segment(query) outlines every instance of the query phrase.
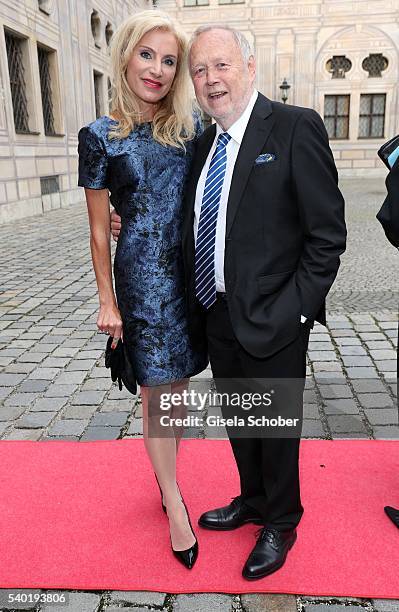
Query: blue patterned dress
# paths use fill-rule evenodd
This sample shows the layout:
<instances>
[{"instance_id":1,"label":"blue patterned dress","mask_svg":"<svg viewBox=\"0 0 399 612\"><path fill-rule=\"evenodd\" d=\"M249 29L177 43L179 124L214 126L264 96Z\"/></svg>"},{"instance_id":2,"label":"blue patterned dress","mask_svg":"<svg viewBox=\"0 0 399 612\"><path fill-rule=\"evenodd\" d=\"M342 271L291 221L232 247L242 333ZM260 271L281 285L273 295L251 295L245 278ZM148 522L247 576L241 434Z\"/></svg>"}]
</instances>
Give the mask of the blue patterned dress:
<instances>
[{"instance_id":1,"label":"blue patterned dress","mask_svg":"<svg viewBox=\"0 0 399 612\"><path fill-rule=\"evenodd\" d=\"M186 150L160 144L153 139L151 123L144 123L135 128L126 139L108 139L108 130L115 121L105 115L79 130L79 186L94 189L109 188L111 203L122 218L122 226L116 249L114 264L115 290L123 326L123 336L139 385L151 386L168 383L197 374L207 366L207 356L196 351L189 341L185 305L185 295L181 241L183 214L183 193L194 151L194 141L186 142Z\"/></svg>"}]
</instances>

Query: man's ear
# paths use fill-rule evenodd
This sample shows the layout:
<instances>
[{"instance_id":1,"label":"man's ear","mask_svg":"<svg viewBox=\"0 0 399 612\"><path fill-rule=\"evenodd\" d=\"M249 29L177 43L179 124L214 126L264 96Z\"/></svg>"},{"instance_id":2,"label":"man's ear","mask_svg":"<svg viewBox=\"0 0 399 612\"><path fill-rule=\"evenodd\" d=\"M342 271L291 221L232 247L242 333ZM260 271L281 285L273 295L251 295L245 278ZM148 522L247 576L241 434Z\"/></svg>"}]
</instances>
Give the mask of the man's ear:
<instances>
[{"instance_id":1,"label":"man's ear","mask_svg":"<svg viewBox=\"0 0 399 612\"><path fill-rule=\"evenodd\" d=\"M251 55L248 60L248 69L251 76L254 81L256 74L256 61L254 55Z\"/></svg>"}]
</instances>

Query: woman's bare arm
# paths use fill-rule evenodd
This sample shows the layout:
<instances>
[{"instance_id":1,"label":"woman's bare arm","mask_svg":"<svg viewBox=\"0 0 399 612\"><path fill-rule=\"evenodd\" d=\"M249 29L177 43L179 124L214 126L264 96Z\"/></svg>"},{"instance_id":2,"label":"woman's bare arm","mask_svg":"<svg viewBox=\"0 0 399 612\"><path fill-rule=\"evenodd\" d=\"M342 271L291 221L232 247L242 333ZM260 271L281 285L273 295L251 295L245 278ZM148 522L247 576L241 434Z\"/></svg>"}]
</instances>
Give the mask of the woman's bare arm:
<instances>
[{"instance_id":1,"label":"woman's bare arm","mask_svg":"<svg viewBox=\"0 0 399 612\"><path fill-rule=\"evenodd\" d=\"M101 331L105 331L112 335L116 341L121 337L122 327L121 317L118 308L112 282L112 271L110 241L110 221L109 194L107 189L102 189L98 190L85 188L85 192L90 226L90 245L93 265L98 288L100 308L97 320L97 326Z\"/></svg>"}]
</instances>

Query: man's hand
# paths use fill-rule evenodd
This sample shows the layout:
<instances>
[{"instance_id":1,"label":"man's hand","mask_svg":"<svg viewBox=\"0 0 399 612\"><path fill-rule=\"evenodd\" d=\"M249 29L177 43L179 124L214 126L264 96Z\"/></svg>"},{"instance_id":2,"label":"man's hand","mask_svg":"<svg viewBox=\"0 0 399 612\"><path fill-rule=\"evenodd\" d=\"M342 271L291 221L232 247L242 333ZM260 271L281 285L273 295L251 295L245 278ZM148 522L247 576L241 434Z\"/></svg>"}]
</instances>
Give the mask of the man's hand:
<instances>
[{"instance_id":1,"label":"man's hand","mask_svg":"<svg viewBox=\"0 0 399 612\"><path fill-rule=\"evenodd\" d=\"M111 214L111 232L114 240L117 241L118 239L121 227L121 217L117 214L115 210L113 210Z\"/></svg>"}]
</instances>

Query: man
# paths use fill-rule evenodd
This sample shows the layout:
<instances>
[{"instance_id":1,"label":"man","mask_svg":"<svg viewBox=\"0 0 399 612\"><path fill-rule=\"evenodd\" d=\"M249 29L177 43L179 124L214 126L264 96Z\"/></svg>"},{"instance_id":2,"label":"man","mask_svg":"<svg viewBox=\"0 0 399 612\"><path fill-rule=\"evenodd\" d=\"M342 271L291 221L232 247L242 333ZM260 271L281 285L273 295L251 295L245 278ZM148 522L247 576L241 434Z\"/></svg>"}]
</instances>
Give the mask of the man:
<instances>
[{"instance_id":1,"label":"man","mask_svg":"<svg viewBox=\"0 0 399 612\"><path fill-rule=\"evenodd\" d=\"M198 29L194 34L190 51L190 70L198 103L216 122L200 137L186 194L187 215L183 231L189 321L193 341L199 345L206 342L214 379L288 378L304 380L306 372L306 351L310 329L315 319L325 324L325 298L335 278L345 243L344 201L337 187L337 174L324 126L316 111L273 103L254 89L255 61L245 37L228 26L209 26ZM217 530L232 530L248 522L263 525L255 547L244 565L243 576L248 579L260 578L280 569L296 539L296 528L303 511L300 499L298 467L299 439L231 438L230 442L239 471L241 492L228 506L204 513L199 520L200 527Z\"/></svg>"},{"instance_id":2,"label":"man","mask_svg":"<svg viewBox=\"0 0 399 612\"><path fill-rule=\"evenodd\" d=\"M386 180L387 195L381 208L377 215L377 218L383 227L387 238L392 245L399 249L399 135L381 147L382 156L389 170ZM388 143L392 143L393 149L388 156L389 148L384 156L384 149Z\"/></svg>"},{"instance_id":3,"label":"man","mask_svg":"<svg viewBox=\"0 0 399 612\"><path fill-rule=\"evenodd\" d=\"M384 229L387 238L393 246L399 249L399 135L393 140L398 144L386 159L386 163L390 171L386 179L387 195L385 200L377 216ZM399 510L387 505L384 509L387 515L399 529ZM397 356L397 391L399 388L399 350ZM398 329L398 342L399 340L399 327ZM384 150L384 145L380 150ZM398 407L399 405L399 395L398 397Z\"/></svg>"}]
</instances>

